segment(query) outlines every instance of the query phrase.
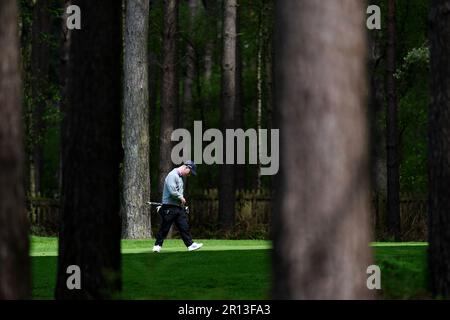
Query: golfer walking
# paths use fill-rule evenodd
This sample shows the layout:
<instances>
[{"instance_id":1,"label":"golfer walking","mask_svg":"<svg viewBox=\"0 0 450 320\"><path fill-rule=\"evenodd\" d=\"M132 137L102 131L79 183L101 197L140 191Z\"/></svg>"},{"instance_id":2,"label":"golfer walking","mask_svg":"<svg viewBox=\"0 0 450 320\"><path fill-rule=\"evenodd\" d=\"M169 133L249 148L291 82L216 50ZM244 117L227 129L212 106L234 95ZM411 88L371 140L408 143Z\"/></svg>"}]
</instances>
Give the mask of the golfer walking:
<instances>
[{"instance_id":1,"label":"golfer walking","mask_svg":"<svg viewBox=\"0 0 450 320\"><path fill-rule=\"evenodd\" d=\"M189 251L197 250L203 246L203 244L193 242L189 229L185 208L184 208L186 201L183 195L184 189L183 177L188 177L191 173L196 176L196 166L194 162L190 160L186 160L181 166L174 169L166 176L163 190L162 205L159 211L161 218L161 225L156 237L156 241L152 252L160 252L163 243L173 223L175 223L184 243Z\"/></svg>"}]
</instances>

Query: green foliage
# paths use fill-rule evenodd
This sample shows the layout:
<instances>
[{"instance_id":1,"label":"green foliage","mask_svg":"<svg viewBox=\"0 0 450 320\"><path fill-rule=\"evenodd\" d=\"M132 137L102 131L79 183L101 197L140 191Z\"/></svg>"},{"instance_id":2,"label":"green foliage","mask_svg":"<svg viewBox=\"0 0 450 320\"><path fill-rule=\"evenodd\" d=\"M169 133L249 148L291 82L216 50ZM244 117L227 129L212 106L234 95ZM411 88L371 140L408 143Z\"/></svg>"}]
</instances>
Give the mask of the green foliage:
<instances>
[{"instance_id":1,"label":"green foliage","mask_svg":"<svg viewBox=\"0 0 450 320\"><path fill-rule=\"evenodd\" d=\"M401 100L399 105L402 131L401 140L401 172L400 179L402 191L414 192L423 194L427 192L427 115L428 93L422 88L414 88L417 90L409 90Z\"/></svg>"},{"instance_id":2,"label":"green foliage","mask_svg":"<svg viewBox=\"0 0 450 320\"><path fill-rule=\"evenodd\" d=\"M405 81L405 78L409 77L418 73L418 68L420 68L419 71L428 71L429 61L429 49L427 44L426 44L418 48L412 48L406 55L403 59L403 62L394 75L397 80L401 81Z\"/></svg>"},{"instance_id":3,"label":"green foliage","mask_svg":"<svg viewBox=\"0 0 450 320\"><path fill-rule=\"evenodd\" d=\"M399 113L401 136L400 135L401 157L401 175L400 179L402 191L425 193L427 188L427 124L428 120L427 115L429 96L428 84L429 66L429 55L428 44L413 48L407 52L396 74L400 96L399 103Z\"/></svg>"},{"instance_id":4,"label":"green foliage","mask_svg":"<svg viewBox=\"0 0 450 320\"><path fill-rule=\"evenodd\" d=\"M402 192L427 193L427 113L429 97L429 71L428 26L427 21L428 17L429 1L417 0L411 1L397 1L396 25L397 29L397 69L395 73L397 85L399 141L400 148L399 152L400 158L400 187ZM385 51L387 43L387 0L377 1L382 10L382 30L376 32L371 31L380 48L380 61L376 70L370 70L380 79L385 79L386 71ZM377 140L379 151L385 159L386 109L387 105L386 90L386 83L382 81L383 87L383 110L377 114L376 124L378 133Z\"/></svg>"},{"instance_id":5,"label":"green foliage","mask_svg":"<svg viewBox=\"0 0 450 320\"><path fill-rule=\"evenodd\" d=\"M406 192L426 193L427 187L427 113L429 97L429 52L427 39L428 35L428 20L429 1L416 0L412 1L398 1L397 31L398 47L398 68L396 72L398 91L400 142L401 167L400 175L401 191Z\"/></svg>"},{"instance_id":6,"label":"green foliage","mask_svg":"<svg viewBox=\"0 0 450 320\"><path fill-rule=\"evenodd\" d=\"M59 156L60 152L59 130L62 118L61 112L59 106L61 98L59 83L59 42L61 23L62 6L59 0L50 1L51 32L47 33L40 32L39 37L40 43L48 46L49 50L49 69L46 78L37 78L37 75L32 74L31 65L32 39L33 13L36 2L28 0L20 0L21 42L21 46L22 62L25 73L23 87L23 118L25 130L25 142L27 157L28 160L33 149L37 145L41 145L44 151L44 170L42 180L42 191L44 195L52 195L59 192L58 185ZM33 115L38 105L43 106L42 125L42 131L38 129Z\"/></svg>"},{"instance_id":7,"label":"green foliage","mask_svg":"<svg viewBox=\"0 0 450 320\"><path fill-rule=\"evenodd\" d=\"M44 171L43 182L42 182L45 187L45 195L53 197L59 195L59 181L60 175L59 171L60 167L60 131L59 127L53 126L47 130L45 139L44 150Z\"/></svg>"},{"instance_id":8,"label":"green foliage","mask_svg":"<svg viewBox=\"0 0 450 320\"><path fill-rule=\"evenodd\" d=\"M426 116L428 100L428 70L429 60L427 38L427 23L429 0L397 1L397 12L398 68L396 72L398 88L399 119L401 134L401 191L426 192ZM186 71L186 45L192 44L195 51L195 62L197 73L194 83L192 120L204 120L204 130L211 128L220 128L222 32L221 20L222 12L221 1L200 1L197 10L197 14L192 21L187 1L179 1L178 58L177 65L179 74L180 104L182 104L184 75ZM47 131L43 136L29 134L33 128L31 113L38 97L32 97L30 85L33 76L29 73L31 46L31 32L34 2L29 0L20 0L22 54L25 72L24 93L24 120L27 130L27 151L31 150L32 146L39 142L44 143L45 157L44 190L48 193L53 193L57 187L57 181L59 154L59 129L61 118L59 111L60 89L58 85L60 18L62 12L61 1L54 0L51 5L52 29L51 34L41 34L42 40L50 45L51 52L49 78L45 91L41 93L46 102L45 123ZM240 0L238 9L240 54L242 61L242 102L244 117L243 129L256 128L257 86L257 56L261 30L262 30L263 54L268 55L273 38L274 12L274 2L266 0ZM155 95L154 100L150 101L150 110L151 132L150 136L151 152L150 158L152 195L156 193L159 164L160 98L161 94L163 29L163 1L153 1L150 13L150 32L148 42L150 52L156 57L157 63L150 76L154 81L152 89ZM375 30L370 33L378 42L381 56L378 67L372 71L381 79L385 74L385 59L383 55L386 44L386 22L387 0L368 1L381 6L382 12L382 30ZM199 166L199 175L189 181L189 189L199 189L216 187L219 175L219 165ZM213 46L211 79L206 79L204 60L208 43ZM268 127L268 87L263 83L263 128ZM380 135L378 143L384 144L385 116L382 111L375 120ZM252 187L256 174L256 165L246 165L247 187ZM263 176L263 187L270 187L270 178ZM263 78L265 82L268 70L263 66Z\"/></svg>"},{"instance_id":9,"label":"green foliage","mask_svg":"<svg viewBox=\"0 0 450 320\"><path fill-rule=\"evenodd\" d=\"M57 183L60 142L59 131L62 116L59 112L60 93L59 82L60 26L63 9L59 0L51 1L50 11L52 18L52 28L50 34L41 34L41 40L50 46L50 66L48 82L38 98L31 95L31 84L34 76L30 73L31 36L34 2L30 0L20 0L22 28L22 54L25 70L24 93L24 121L26 125L27 153L30 153L34 145L40 143L44 144L45 160L43 187L45 193L53 194L57 187ZM211 128L220 128L221 81L222 32L221 28L222 8L221 3L199 1L196 15L192 21L187 1L179 1L178 57L177 65L179 74L180 106L182 105L184 75L186 71L186 46L191 43L195 51L195 63L197 74L194 78L192 120L203 120L204 130ZM242 103L244 114L244 128L256 128L256 61L259 31L262 22L265 32L264 36L268 44L271 38L273 5L271 1L263 0L241 0L238 7L240 52L242 59ZM160 99L161 95L163 30L163 1L152 1L149 20L150 21L148 45L151 53L156 59L156 63L150 75L153 81L152 89L154 96L150 103L150 142L151 148L150 161L152 194L156 194L159 164ZM199 166L199 175L189 182L192 189L217 187L219 172L219 165ZM38 100L46 103L44 120L45 132L41 135L34 133L33 129L35 125L31 115ZM210 78L206 79L204 61L208 45L212 45L212 72ZM247 180L252 182L256 173L256 166L247 166ZM263 103L263 117L266 122L266 105ZM264 100L267 94L263 92Z\"/></svg>"}]
</instances>

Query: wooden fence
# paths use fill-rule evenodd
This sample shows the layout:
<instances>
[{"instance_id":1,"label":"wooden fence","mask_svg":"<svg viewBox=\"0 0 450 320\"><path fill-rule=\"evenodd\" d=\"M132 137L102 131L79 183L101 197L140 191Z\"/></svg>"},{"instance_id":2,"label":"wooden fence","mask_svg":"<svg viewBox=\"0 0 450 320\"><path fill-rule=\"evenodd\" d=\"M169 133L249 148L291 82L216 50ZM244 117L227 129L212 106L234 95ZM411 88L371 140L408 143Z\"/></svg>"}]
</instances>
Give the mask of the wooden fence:
<instances>
[{"instance_id":1,"label":"wooden fence","mask_svg":"<svg viewBox=\"0 0 450 320\"><path fill-rule=\"evenodd\" d=\"M427 241L427 199L426 195L409 193L404 193L400 195L400 202L401 240L406 241ZM386 225L387 225L386 213L387 201L385 197L377 195L374 195L372 205L372 224L376 240L390 240L388 236Z\"/></svg>"},{"instance_id":2,"label":"wooden fence","mask_svg":"<svg viewBox=\"0 0 450 320\"><path fill-rule=\"evenodd\" d=\"M31 228L32 234L43 235L53 235L57 234L58 230L59 208L59 201L55 199L36 197L28 200L27 205L28 212Z\"/></svg>"},{"instance_id":3,"label":"wooden fence","mask_svg":"<svg viewBox=\"0 0 450 320\"><path fill-rule=\"evenodd\" d=\"M235 221L235 227L226 237L233 238L247 238L270 239L271 195L269 191L244 190L236 192ZM189 221L194 238L206 238L221 237L217 226L219 205L217 189L210 189L200 193L190 194L188 198L190 208ZM402 241L426 241L427 235L426 196L413 194L401 194L400 199ZM54 199L36 198L29 200L28 205L30 222L34 233L54 235L58 229L58 223L59 201ZM386 198L374 194L372 204L372 227L374 231L375 240L389 240L386 230ZM153 230L155 233L159 224L159 218L154 209L151 214Z\"/></svg>"},{"instance_id":4,"label":"wooden fence","mask_svg":"<svg viewBox=\"0 0 450 320\"><path fill-rule=\"evenodd\" d=\"M228 238L256 238L263 239L269 237L269 230L271 214L271 196L268 191L256 190L244 190L236 192L235 217L235 226L232 231L228 234ZM218 216L219 208L218 193L217 189L211 189L199 194L192 194L190 197L190 222L192 233L197 237L216 237L220 236L218 229Z\"/></svg>"}]
</instances>

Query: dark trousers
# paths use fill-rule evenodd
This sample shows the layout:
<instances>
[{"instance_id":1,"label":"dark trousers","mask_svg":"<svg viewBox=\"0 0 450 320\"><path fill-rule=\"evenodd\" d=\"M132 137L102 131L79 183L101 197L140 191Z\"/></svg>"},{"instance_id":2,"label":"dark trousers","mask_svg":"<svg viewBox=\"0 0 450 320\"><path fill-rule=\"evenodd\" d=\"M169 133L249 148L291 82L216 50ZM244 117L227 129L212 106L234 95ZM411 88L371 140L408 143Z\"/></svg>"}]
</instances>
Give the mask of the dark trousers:
<instances>
[{"instance_id":1,"label":"dark trousers","mask_svg":"<svg viewBox=\"0 0 450 320\"><path fill-rule=\"evenodd\" d=\"M175 223L178 230L185 245L188 247L193 243L191 233L190 235L189 227L186 214L184 209L180 207L176 206L169 206L163 205L159 211L161 218L161 225L159 231L156 236L156 240L155 245L163 246L162 245L173 223Z\"/></svg>"}]
</instances>

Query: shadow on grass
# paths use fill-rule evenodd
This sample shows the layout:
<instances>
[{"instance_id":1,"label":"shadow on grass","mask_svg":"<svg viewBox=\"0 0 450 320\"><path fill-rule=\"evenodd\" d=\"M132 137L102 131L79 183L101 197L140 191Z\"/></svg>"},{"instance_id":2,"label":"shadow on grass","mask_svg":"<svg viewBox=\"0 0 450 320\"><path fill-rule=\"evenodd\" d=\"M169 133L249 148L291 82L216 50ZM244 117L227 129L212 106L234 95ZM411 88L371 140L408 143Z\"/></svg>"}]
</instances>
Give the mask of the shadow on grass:
<instances>
[{"instance_id":1,"label":"shadow on grass","mask_svg":"<svg viewBox=\"0 0 450 320\"><path fill-rule=\"evenodd\" d=\"M180 251L176 248L168 249L158 254L150 252L126 253L122 254L122 265L123 285L121 299L181 300L213 300L217 299L232 300L252 300L269 299L269 293L271 282L270 249L212 250L201 250L193 252ZM374 263L380 266L382 290L378 291L378 299L431 299L427 286L426 246L405 246L399 245L379 246L373 247L374 257ZM33 298L38 299L53 299L53 292L56 279L57 256L32 256L33 280Z\"/></svg>"},{"instance_id":2,"label":"shadow on grass","mask_svg":"<svg viewBox=\"0 0 450 320\"><path fill-rule=\"evenodd\" d=\"M256 300L269 299L269 292L271 283L270 274L270 249L261 249L259 250L236 250L183 252L149 253L126 253L122 255L122 264L123 284L122 299L144 299L183 300L192 299L213 300L218 299L233 300ZM53 299L53 292L56 280L56 270L57 256L32 256L33 282L33 299Z\"/></svg>"},{"instance_id":3,"label":"shadow on grass","mask_svg":"<svg viewBox=\"0 0 450 320\"><path fill-rule=\"evenodd\" d=\"M373 248L375 263L381 268L381 284L382 288L378 293L378 299L432 299L427 283L428 278L427 255L427 246L423 244L412 245L408 244L404 245L400 243L398 244L378 245Z\"/></svg>"}]
</instances>

